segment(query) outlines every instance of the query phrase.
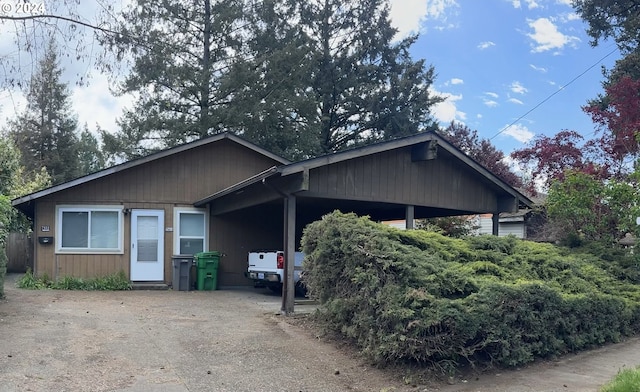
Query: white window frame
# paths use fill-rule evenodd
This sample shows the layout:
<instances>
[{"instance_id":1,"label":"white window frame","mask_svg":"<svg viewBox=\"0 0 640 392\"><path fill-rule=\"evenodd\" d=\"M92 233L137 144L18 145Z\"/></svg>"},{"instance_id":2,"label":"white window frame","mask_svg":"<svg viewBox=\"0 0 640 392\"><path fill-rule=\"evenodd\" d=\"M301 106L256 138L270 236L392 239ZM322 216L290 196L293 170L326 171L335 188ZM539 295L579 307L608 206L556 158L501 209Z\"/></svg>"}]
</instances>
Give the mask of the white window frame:
<instances>
[{"instance_id":1,"label":"white window frame","mask_svg":"<svg viewBox=\"0 0 640 392\"><path fill-rule=\"evenodd\" d=\"M209 241L209 213L208 209L197 208L193 207L174 207L173 222L173 246L174 254L180 254L180 238L181 240L180 231L180 215L184 213L189 214L200 214L204 215L204 229L203 248L203 252L208 251Z\"/></svg>"},{"instance_id":2,"label":"white window frame","mask_svg":"<svg viewBox=\"0 0 640 392\"><path fill-rule=\"evenodd\" d=\"M63 254L124 254L124 230L123 207L120 205L58 205L56 208L56 236L55 234L56 253ZM118 244L117 248L71 248L62 246L62 218L64 212L86 212L89 214L88 231L88 244L90 244L91 231L91 212L117 212L118 220Z\"/></svg>"}]
</instances>

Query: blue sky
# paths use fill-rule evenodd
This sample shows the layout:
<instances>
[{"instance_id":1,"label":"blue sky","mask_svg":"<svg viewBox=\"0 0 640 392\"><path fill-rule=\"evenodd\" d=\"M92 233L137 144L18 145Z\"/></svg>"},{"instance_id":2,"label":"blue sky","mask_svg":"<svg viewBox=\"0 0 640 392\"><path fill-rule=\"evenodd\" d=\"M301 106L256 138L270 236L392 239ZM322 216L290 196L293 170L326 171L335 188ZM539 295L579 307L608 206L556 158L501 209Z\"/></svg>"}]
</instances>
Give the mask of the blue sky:
<instances>
[{"instance_id":1,"label":"blue sky","mask_svg":"<svg viewBox=\"0 0 640 392\"><path fill-rule=\"evenodd\" d=\"M574 13L569 0L391 0L392 24L399 29L399 36L419 31L420 37L412 49L414 59L422 58L435 67L437 75L432 91L447 98L446 102L433 109L434 116L444 127L453 119L477 131L482 138L491 138L492 143L506 154L525 146L537 134L553 135L564 129L576 130L587 138L593 135L594 127L587 115L582 112L581 106L601 92L601 64L610 67L619 56L617 50L603 61L599 61L616 47L606 42L593 49L585 32L586 25ZM105 75L93 72L88 86L75 86L76 75L90 72L92 63L65 62L65 78L70 84L72 105L78 116L80 124L86 123L92 131L98 125L109 131L117 130L115 119L121 115L123 109L132 106L133 96L115 97L109 93L109 83ZM18 91L0 90L0 124L24 108L24 98ZM82 1L82 13L90 23L97 7L95 1ZM11 40L0 40L0 55L16 52ZM508 129L504 128L539 104L538 108ZM9 26L0 26L0 35L10 34ZM562 87L586 71L584 75L568 86ZM557 93L545 103L540 102ZM129 1L118 0L119 5Z\"/></svg>"},{"instance_id":2,"label":"blue sky","mask_svg":"<svg viewBox=\"0 0 640 392\"><path fill-rule=\"evenodd\" d=\"M394 22L403 32L420 31L420 37L412 51L414 58L422 58L434 66L438 75L433 87L435 91L447 97L447 102L436 107L434 114L444 124L456 120L477 131L482 138L491 138L492 143L506 154L522 147L537 134L552 135L564 129L574 130L589 138L593 136L594 127L590 119L580 108L602 91L601 83L602 79L601 66L611 67L619 56L612 43L606 42L593 49L585 32L586 25L574 12L569 0L392 0ZM539 104L541 105L509 128L505 128ZM611 51L615 51L603 61L599 61ZM573 83L566 85L582 73Z\"/></svg>"}]
</instances>

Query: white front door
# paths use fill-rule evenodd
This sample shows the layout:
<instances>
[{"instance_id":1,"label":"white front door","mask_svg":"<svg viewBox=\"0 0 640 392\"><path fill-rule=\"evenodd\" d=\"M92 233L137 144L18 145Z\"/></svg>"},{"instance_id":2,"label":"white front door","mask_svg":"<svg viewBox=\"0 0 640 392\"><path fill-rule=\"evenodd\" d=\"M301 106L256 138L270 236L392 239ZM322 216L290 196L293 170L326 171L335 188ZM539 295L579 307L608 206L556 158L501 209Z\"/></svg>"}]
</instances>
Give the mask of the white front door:
<instances>
[{"instance_id":1,"label":"white front door","mask_svg":"<svg viewBox=\"0 0 640 392\"><path fill-rule=\"evenodd\" d=\"M131 217L131 281L164 281L164 210L133 210Z\"/></svg>"}]
</instances>

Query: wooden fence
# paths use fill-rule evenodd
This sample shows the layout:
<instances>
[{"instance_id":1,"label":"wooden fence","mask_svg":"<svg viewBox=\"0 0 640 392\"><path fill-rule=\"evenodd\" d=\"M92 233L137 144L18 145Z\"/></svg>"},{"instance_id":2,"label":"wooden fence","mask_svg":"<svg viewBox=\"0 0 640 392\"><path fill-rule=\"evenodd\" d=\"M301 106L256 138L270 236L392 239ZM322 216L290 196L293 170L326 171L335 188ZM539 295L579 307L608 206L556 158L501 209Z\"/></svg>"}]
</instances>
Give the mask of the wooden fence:
<instances>
[{"instance_id":1,"label":"wooden fence","mask_svg":"<svg viewBox=\"0 0 640 392\"><path fill-rule=\"evenodd\" d=\"M33 269L33 241L30 235L22 233L10 233L7 239L6 250L6 254L8 259L7 272L26 272L27 268Z\"/></svg>"}]
</instances>

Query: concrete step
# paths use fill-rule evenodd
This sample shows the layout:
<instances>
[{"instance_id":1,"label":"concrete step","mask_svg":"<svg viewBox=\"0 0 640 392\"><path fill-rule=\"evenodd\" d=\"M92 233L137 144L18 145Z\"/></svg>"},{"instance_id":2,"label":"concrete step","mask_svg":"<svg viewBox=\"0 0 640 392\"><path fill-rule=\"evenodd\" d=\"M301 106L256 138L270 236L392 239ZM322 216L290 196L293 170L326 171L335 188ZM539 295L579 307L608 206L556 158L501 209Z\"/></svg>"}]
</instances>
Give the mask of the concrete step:
<instances>
[{"instance_id":1,"label":"concrete step","mask_svg":"<svg viewBox=\"0 0 640 392\"><path fill-rule=\"evenodd\" d=\"M169 290L170 286L163 282L132 282L132 290Z\"/></svg>"}]
</instances>

